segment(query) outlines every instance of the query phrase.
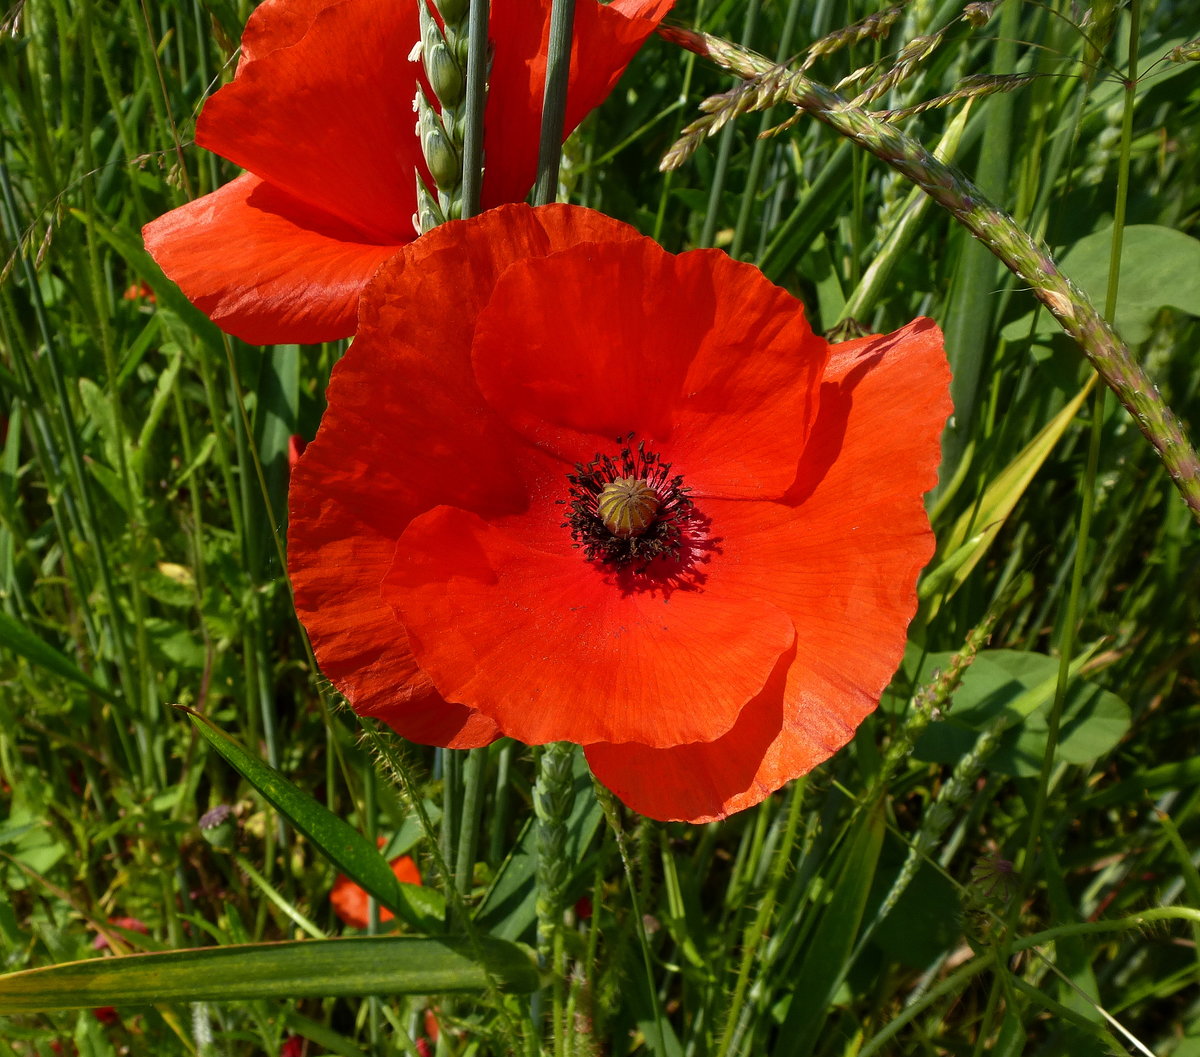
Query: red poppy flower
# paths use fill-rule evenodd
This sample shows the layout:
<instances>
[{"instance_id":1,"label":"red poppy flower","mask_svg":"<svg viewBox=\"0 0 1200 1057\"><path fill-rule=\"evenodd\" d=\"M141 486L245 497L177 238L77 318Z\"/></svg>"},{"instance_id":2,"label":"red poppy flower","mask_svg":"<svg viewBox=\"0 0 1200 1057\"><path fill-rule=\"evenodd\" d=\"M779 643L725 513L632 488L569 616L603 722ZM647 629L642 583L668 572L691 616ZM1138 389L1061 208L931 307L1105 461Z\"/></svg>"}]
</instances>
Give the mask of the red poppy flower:
<instances>
[{"instance_id":1,"label":"red poppy flower","mask_svg":"<svg viewBox=\"0 0 1200 1057\"><path fill-rule=\"evenodd\" d=\"M356 342L332 373L325 419L292 476L289 560L298 606L323 668L360 713L376 715L413 740L462 748L505 734L532 744L567 739L584 745L596 776L636 810L661 819L709 820L749 806L842 747L877 700L901 659L919 571L934 550L921 496L935 483L940 431L949 411L948 369L937 326L921 319L895 333L830 346L810 331L801 304L752 267L711 249L672 255L623 224L579 208L509 206L434 230L382 267L364 294Z\"/></svg>"},{"instance_id":2,"label":"red poppy flower","mask_svg":"<svg viewBox=\"0 0 1200 1057\"><path fill-rule=\"evenodd\" d=\"M368 895L364 889L344 875L339 875L331 891L330 900L336 916L345 924L353 928L366 928L369 922L368 905ZM405 883L420 885L422 881L418 867L410 856L402 855L391 860L392 871L398 880ZM393 913L381 905L379 912L380 922L392 921Z\"/></svg>"},{"instance_id":3,"label":"red poppy flower","mask_svg":"<svg viewBox=\"0 0 1200 1057\"><path fill-rule=\"evenodd\" d=\"M196 142L248 170L229 184L149 223L142 231L148 251L191 300L225 330L252 343L315 342L349 336L354 331L359 290L377 266L414 238L415 173L431 185L418 142L412 105L421 64L409 56L420 37L416 0L265 0L248 19L235 79L209 99L197 123ZM551 0L492 0L490 34L494 48L485 121L483 207L523 199L535 176ZM606 97L634 53L667 12L674 0L579 0L565 125L571 130Z\"/></svg>"}]
</instances>

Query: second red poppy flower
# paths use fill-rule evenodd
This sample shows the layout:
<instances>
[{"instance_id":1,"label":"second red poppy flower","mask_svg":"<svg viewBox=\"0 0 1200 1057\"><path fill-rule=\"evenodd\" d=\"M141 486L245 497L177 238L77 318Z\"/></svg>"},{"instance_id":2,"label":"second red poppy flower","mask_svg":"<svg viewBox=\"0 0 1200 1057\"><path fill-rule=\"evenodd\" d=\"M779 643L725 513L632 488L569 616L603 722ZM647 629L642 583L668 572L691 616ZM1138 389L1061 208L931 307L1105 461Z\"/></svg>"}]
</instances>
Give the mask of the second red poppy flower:
<instances>
[{"instance_id":1,"label":"second red poppy flower","mask_svg":"<svg viewBox=\"0 0 1200 1057\"><path fill-rule=\"evenodd\" d=\"M431 185L416 133L413 103L421 64L411 54L420 37L417 0L266 0L249 17L235 80L209 99L197 124L196 142L248 170L229 184L149 223L143 232L147 248L167 274L197 306L227 331L252 343L315 342L346 337L354 333L359 292L376 267L413 239L417 172ZM551 1L547 0L492 0L489 36L494 47L485 120L483 207L524 199L535 176ZM674 0L578 0L565 129L569 132L608 95L630 59L670 8Z\"/></svg>"}]
</instances>

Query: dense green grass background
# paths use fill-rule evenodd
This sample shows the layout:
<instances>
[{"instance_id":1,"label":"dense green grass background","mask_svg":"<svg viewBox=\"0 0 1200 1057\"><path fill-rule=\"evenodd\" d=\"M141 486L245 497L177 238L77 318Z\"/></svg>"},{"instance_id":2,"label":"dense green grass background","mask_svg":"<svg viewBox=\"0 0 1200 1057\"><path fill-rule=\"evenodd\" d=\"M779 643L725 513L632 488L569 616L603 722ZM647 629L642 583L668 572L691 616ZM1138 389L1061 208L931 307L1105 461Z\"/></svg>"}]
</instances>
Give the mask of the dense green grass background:
<instances>
[{"instance_id":1,"label":"dense green grass background","mask_svg":"<svg viewBox=\"0 0 1200 1057\"><path fill-rule=\"evenodd\" d=\"M755 135L790 116L785 108L735 121L672 175L657 164L704 97L732 86L728 74L652 39L608 103L569 144L564 180L571 199L630 221L671 249L720 245L803 297L818 329L892 329L921 313L942 323L955 372L955 413L931 510L941 549L926 578L910 656L889 697L842 754L757 808L710 827L662 826L627 814L605 821L582 774L573 822L571 899L591 898L568 919L570 1028L543 1026L525 999L247 1001L25 1016L0 1021L0 1054L275 1054L293 1036L311 1053L414 1053L432 1007L441 1019L439 1054L548 1050L581 1054L1200 1054L1198 925L1154 908L1199 907L1200 553L1196 527L1146 441L1112 397L1073 404L1091 375L1078 351L989 253L877 161L807 119L772 140ZM8 9L0 29L0 862L0 932L6 972L91 957L99 926L132 916L149 928L112 937L132 951L220 944L343 930L327 903L335 871L216 754L172 704L198 709L365 833L394 835L442 890L411 805L422 799L449 856L462 847L464 793L482 791L480 840L455 880L485 931L530 942L532 917L499 897L533 895L530 749L503 742L470 757L369 739L311 669L280 562L289 437L315 434L328 375L343 346L251 348L222 335L166 281L140 246L141 224L233 176L230 166L190 144L196 114L231 69L249 3L232 0L27 0ZM1199 422L1200 69L1166 57L1200 32L1187 0L1129 5L1007 1L982 28L963 20L961 3L904 6L885 39L867 39L817 62L811 73L830 84L873 62L886 73L904 44L946 28L935 49L871 107L896 109L953 92L969 75L1037 74L1013 91L958 99L903 123L923 144L940 147L1026 228L1044 238L1103 305L1122 156L1128 161L1126 241L1116 321L1170 404L1194 429ZM674 19L785 58L875 9L863 3L680 0ZM909 700L985 622L992 634L952 701L942 685ZM1042 767L1061 651L1074 663L1055 755ZM233 807L233 831L214 844L197 820L218 803Z\"/></svg>"}]
</instances>

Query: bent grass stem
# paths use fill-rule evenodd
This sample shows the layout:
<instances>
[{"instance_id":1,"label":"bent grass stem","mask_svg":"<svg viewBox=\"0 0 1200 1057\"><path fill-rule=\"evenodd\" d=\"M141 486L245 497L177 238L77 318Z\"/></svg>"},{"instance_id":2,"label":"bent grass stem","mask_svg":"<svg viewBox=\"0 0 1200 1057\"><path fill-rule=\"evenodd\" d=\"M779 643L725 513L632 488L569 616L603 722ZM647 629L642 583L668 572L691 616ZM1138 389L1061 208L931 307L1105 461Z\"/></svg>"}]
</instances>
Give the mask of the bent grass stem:
<instances>
[{"instance_id":1,"label":"bent grass stem","mask_svg":"<svg viewBox=\"0 0 1200 1057\"><path fill-rule=\"evenodd\" d=\"M1089 301L1085 293L1061 272L1046 248L985 197L966 176L938 160L924 146L873 113L855 105L803 73L712 35L671 27L660 27L658 35L735 73L748 82L742 91L718 98L704 116L689 126L659 166L666 171L681 166L704 138L735 117L786 102L806 112L871 153L917 185L979 240L1040 299L1081 349L1101 378L1114 392L1161 457L1173 483L1200 524L1200 460L1176 416L1118 334Z\"/></svg>"}]
</instances>

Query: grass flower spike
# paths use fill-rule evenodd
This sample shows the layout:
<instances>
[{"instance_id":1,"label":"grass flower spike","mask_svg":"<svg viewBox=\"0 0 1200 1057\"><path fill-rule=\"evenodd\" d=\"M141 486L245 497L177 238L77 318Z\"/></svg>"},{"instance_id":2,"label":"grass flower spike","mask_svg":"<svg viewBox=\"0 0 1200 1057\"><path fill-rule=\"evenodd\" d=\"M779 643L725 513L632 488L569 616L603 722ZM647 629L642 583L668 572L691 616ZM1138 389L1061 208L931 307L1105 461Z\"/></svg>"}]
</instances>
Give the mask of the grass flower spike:
<instances>
[{"instance_id":1,"label":"grass flower spike","mask_svg":"<svg viewBox=\"0 0 1200 1057\"><path fill-rule=\"evenodd\" d=\"M253 343L314 342L346 337L354 332L359 292L375 268L415 237L416 175L433 186L421 149L412 102L425 76L413 48L421 38L416 0L266 0L247 21L236 78L209 99L197 124L196 142L248 170L232 182L147 224L143 232L147 247L169 277L224 330ZM493 0L490 26L493 60L485 121L483 207L523 199L534 181L551 0ZM566 126L569 131L610 92L627 63L669 9L673 0L581 0L576 9L575 42Z\"/></svg>"},{"instance_id":2,"label":"grass flower spike","mask_svg":"<svg viewBox=\"0 0 1200 1057\"><path fill-rule=\"evenodd\" d=\"M510 206L436 229L384 266L365 289L357 341L332 373L327 415L292 477L289 560L298 604L323 669L361 713L376 715L413 740L465 748L505 735L533 744L567 741L583 744L596 776L636 810L660 819L708 820L750 806L843 746L876 703L901 658L919 570L934 551L921 497L935 482L940 432L949 411L947 364L936 325L919 319L898 332L830 346L810 330L801 305L751 267L710 249L672 255L623 224L581 208Z\"/></svg>"}]
</instances>

